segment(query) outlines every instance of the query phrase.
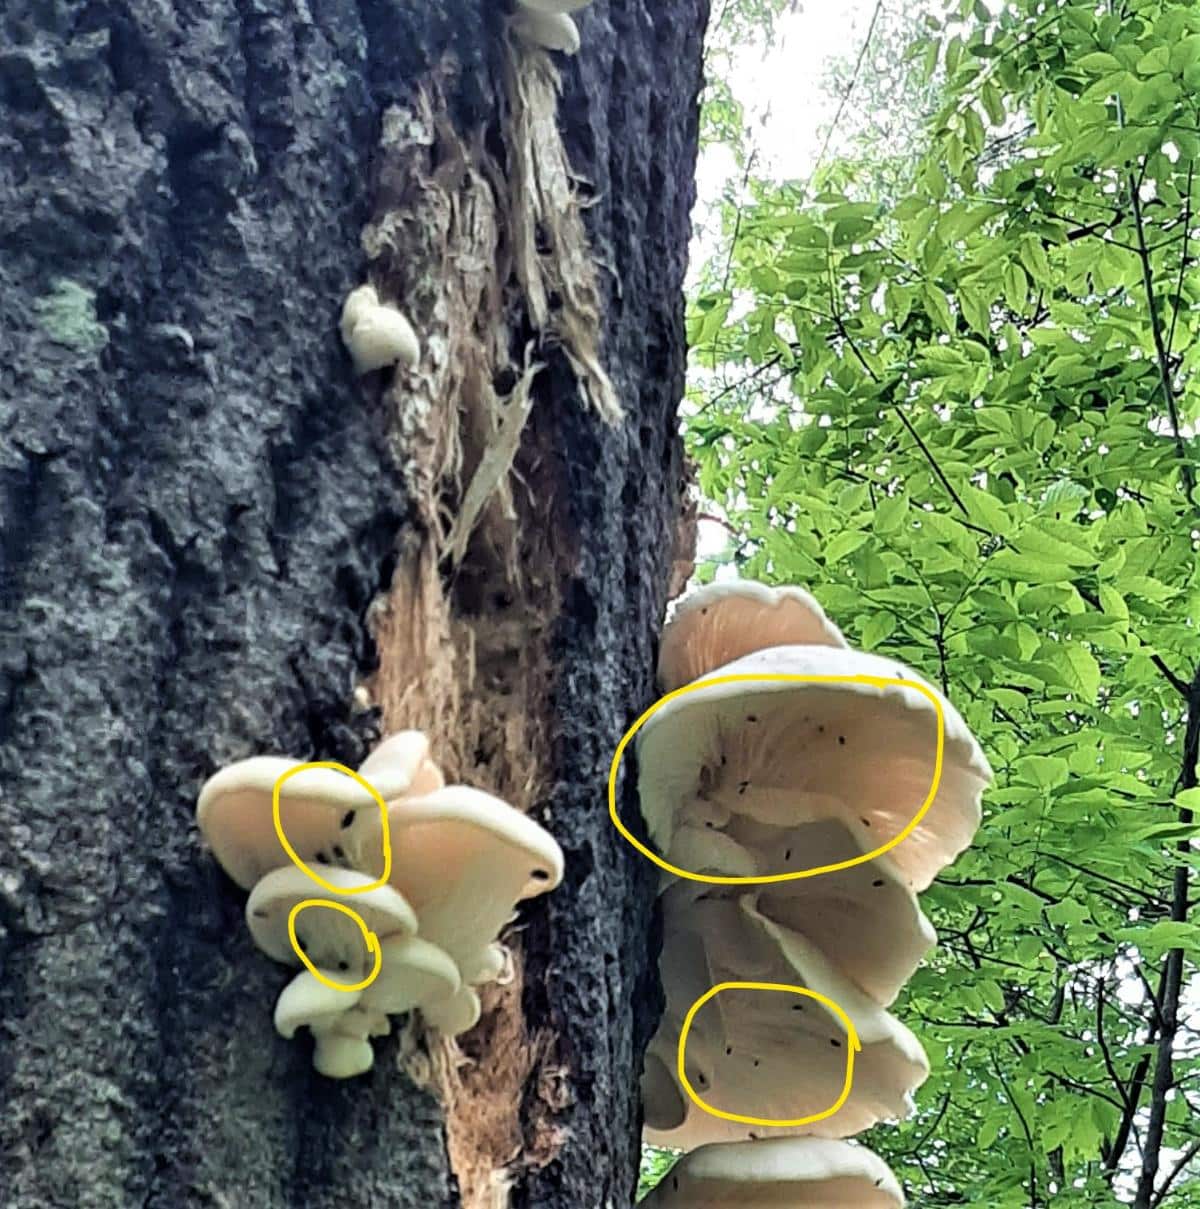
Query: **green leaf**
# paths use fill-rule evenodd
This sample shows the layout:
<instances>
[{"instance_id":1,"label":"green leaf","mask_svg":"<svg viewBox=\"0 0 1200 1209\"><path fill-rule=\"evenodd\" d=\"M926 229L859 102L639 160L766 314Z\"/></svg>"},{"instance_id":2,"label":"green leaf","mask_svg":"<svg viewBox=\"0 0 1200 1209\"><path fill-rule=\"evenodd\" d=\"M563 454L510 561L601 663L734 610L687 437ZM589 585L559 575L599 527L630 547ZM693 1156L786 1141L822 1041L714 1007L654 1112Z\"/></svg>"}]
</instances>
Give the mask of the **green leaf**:
<instances>
[{"instance_id":1,"label":"green leaf","mask_svg":"<svg viewBox=\"0 0 1200 1209\"><path fill-rule=\"evenodd\" d=\"M825 551L825 561L827 565L832 566L859 548L868 538L868 533L864 531L850 530L836 535L829 543Z\"/></svg>"},{"instance_id":2,"label":"green leaf","mask_svg":"<svg viewBox=\"0 0 1200 1209\"><path fill-rule=\"evenodd\" d=\"M864 649L873 650L883 641L893 634L896 628L896 620L895 615L889 612L880 612L872 614L864 625L861 632L861 641Z\"/></svg>"},{"instance_id":3,"label":"green leaf","mask_svg":"<svg viewBox=\"0 0 1200 1209\"><path fill-rule=\"evenodd\" d=\"M954 334L954 322L945 293L933 285L926 283L922 290L922 294L927 312L947 334Z\"/></svg>"}]
</instances>

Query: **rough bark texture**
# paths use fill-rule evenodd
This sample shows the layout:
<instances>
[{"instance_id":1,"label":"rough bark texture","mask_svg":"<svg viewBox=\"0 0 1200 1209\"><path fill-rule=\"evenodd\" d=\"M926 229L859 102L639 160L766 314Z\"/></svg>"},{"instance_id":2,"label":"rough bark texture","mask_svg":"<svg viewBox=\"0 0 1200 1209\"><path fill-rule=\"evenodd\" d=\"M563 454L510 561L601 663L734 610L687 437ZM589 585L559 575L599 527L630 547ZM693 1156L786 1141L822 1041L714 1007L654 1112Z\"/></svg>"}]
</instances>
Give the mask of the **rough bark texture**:
<instances>
[{"instance_id":1,"label":"rough bark texture","mask_svg":"<svg viewBox=\"0 0 1200 1209\"><path fill-rule=\"evenodd\" d=\"M222 763L264 751L357 763L369 738L353 722L351 688L376 660L366 618L414 525L394 438L376 398L353 379L336 333L337 307L364 270L358 235L371 210L370 169L384 107L402 101L449 55L456 64L445 117L465 133L486 127L501 81L498 7L489 2L241 0L7 1L0 16L0 1152L0 1198L7 1207L450 1205L458 1203L438 1101L399 1072L389 1040L369 1077L338 1085L313 1074L306 1047L274 1036L269 1008L288 974L253 952L242 919L244 899L201 849L192 819L197 788ZM627 418L614 429L587 413L561 356L538 382L529 438L558 451L557 533L571 533L573 552L551 638L554 720L544 813L569 856L567 882L523 917L525 1018L553 1030L565 1088L549 1163L517 1179L515 1206L622 1206L631 1203L637 1156L636 1070L659 1007L652 973L651 876L609 827L603 789L613 745L651 693L654 642L669 573L680 464L673 415L682 390L681 286L688 227L704 0L600 0L581 17L585 53L567 67L559 119L573 164L597 199L587 216L605 300L603 355ZM546 1110L530 1088L530 1119Z\"/></svg>"}]
</instances>

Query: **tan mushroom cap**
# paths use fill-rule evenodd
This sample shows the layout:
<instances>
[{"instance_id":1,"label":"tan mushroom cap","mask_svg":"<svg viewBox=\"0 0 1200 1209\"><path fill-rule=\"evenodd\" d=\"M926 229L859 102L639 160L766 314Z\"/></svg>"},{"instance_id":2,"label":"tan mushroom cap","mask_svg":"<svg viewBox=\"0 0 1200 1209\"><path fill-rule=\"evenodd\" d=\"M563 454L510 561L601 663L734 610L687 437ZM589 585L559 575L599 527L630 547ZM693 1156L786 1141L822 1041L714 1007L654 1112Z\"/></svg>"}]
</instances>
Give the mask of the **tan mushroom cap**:
<instances>
[{"instance_id":1,"label":"tan mushroom cap","mask_svg":"<svg viewBox=\"0 0 1200 1209\"><path fill-rule=\"evenodd\" d=\"M803 879L740 888L752 890L760 912L767 918L807 937L836 969L882 1006L890 1005L936 941L936 933L922 911L918 899L888 853L870 861ZM841 820L827 819L792 827L776 827L739 816L730 823L729 834L705 830L713 839L734 840L740 850L754 855L756 867L774 872L789 866L804 868L834 864L863 855L857 841ZM744 862L728 869L719 855L709 862L736 876ZM714 845L714 853L725 850Z\"/></svg>"},{"instance_id":2,"label":"tan mushroom cap","mask_svg":"<svg viewBox=\"0 0 1200 1209\"><path fill-rule=\"evenodd\" d=\"M909 684L793 681L749 681L703 686L663 705L637 735L640 803L652 838L662 851L669 851L676 827L703 817L741 816L782 828L832 818L845 824L860 852L871 851L900 834L920 809L934 781L938 719L932 701ZM930 688L942 706L945 728L944 760L935 799L915 830L887 854L913 889L921 890L970 843L981 818L980 798L992 772L980 748L955 708ZM832 647L786 646L756 652L718 669L718 675L867 676L929 686L910 669L879 656ZM790 872L785 862L772 860L762 873Z\"/></svg>"},{"instance_id":3,"label":"tan mushroom cap","mask_svg":"<svg viewBox=\"0 0 1200 1209\"><path fill-rule=\"evenodd\" d=\"M642 1204L647 1209L730 1209L736 1205L765 1209L903 1209L905 1199L898 1182L883 1160L864 1148L847 1142L808 1138L773 1138L756 1141L704 1145L681 1158Z\"/></svg>"},{"instance_id":4,"label":"tan mushroom cap","mask_svg":"<svg viewBox=\"0 0 1200 1209\"><path fill-rule=\"evenodd\" d=\"M450 786L423 797L401 799L388 808L393 857L390 882L416 910L420 936L443 949L473 978L494 962L488 950L512 915L517 902L556 888L562 878L563 855L556 841L536 822L499 798L466 786ZM366 844L373 861L379 862L378 844Z\"/></svg>"},{"instance_id":5,"label":"tan mushroom cap","mask_svg":"<svg viewBox=\"0 0 1200 1209\"><path fill-rule=\"evenodd\" d=\"M668 1008L650 1052L675 1055L684 1014L703 993L722 982L761 982L800 986L832 999L853 1022L862 1048L856 1056L850 1095L836 1114L796 1127L758 1126L716 1118L688 1100L686 1120L676 1129L647 1128L647 1139L655 1144L689 1149L710 1142L799 1133L829 1138L854 1135L882 1120L903 1117L911 1110L911 1094L929 1073L922 1047L908 1029L839 974L810 942L760 916L750 895L738 903L723 898L692 901L677 915L670 893L664 897L664 944L660 963ZM845 1084L849 1037L841 1017L814 998L791 993L748 989L723 991L705 1003L693 1019L686 1046L686 1071L696 1093L712 1108L742 1116L791 1121L822 1113L837 1101ZM667 1064L674 1080L674 1059Z\"/></svg>"},{"instance_id":6,"label":"tan mushroom cap","mask_svg":"<svg viewBox=\"0 0 1200 1209\"><path fill-rule=\"evenodd\" d=\"M826 616L820 604L806 591L797 587L772 588L750 580L709 584L686 595L678 603L662 634L657 676L664 693L678 689L745 655L768 647L810 644L842 648L847 645L839 629Z\"/></svg>"},{"instance_id":7,"label":"tan mushroom cap","mask_svg":"<svg viewBox=\"0 0 1200 1209\"><path fill-rule=\"evenodd\" d=\"M250 890L267 872L293 864L280 842L273 823L272 796L276 779L305 762L265 755L241 761L219 771L202 787L197 808L198 827L220 864L237 884ZM361 859L362 827L374 815L373 836L378 845L379 806L373 796L356 780L334 769L310 767L289 777L281 786L280 818L289 842L304 861L349 866ZM361 772L387 803L432 783L427 740L417 732L404 732L385 741L379 752L366 761Z\"/></svg>"},{"instance_id":8,"label":"tan mushroom cap","mask_svg":"<svg viewBox=\"0 0 1200 1209\"><path fill-rule=\"evenodd\" d=\"M314 870L338 889L333 892L315 882L296 866L276 870L259 881L247 901L246 917L255 944L272 959L291 966L303 964L289 941L288 919L293 908L302 901L313 899L341 903L354 910L382 945L385 938L415 934L418 919L401 894L388 884L362 892L345 893L370 884L373 878L355 871L315 865ZM295 933L310 961L319 968L337 971L335 979L348 983L357 982L374 968L374 955L368 952L366 938L356 921L341 911L327 906L308 906L296 917Z\"/></svg>"}]
</instances>

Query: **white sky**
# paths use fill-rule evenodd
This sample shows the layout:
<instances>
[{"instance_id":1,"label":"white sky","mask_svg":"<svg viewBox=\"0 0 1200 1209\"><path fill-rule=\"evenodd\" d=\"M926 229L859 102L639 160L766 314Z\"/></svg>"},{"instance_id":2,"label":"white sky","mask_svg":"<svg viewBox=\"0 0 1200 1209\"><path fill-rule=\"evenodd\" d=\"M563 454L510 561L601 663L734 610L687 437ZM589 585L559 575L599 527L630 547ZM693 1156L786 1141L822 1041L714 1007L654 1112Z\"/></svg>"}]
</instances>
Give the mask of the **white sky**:
<instances>
[{"instance_id":1,"label":"white sky","mask_svg":"<svg viewBox=\"0 0 1200 1209\"><path fill-rule=\"evenodd\" d=\"M746 46L736 57L730 82L735 95L745 108L750 144L756 151L754 174L779 179L808 179L815 167L826 133L837 111L841 98L826 91L824 83L831 60L857 57L874 11L875 0L843 0L835 6L812 0L781 19L775 48L768 54L761 43ZM715 231L704 231L709 210L718 203L730 177L740 184L732 155L724 147L711 147L702 151L697 170L698 198L695 214L697 231L691 254L693 267L724 250L714 239ZM731 537L726 529L716 522L700 520L698 536L699 558L711 558L726 548ZM733 568L720 568L719 579L733 574Z\"/></svg>"},{"instance_id":2,"label":"white sky","mask_svg":"<svg viewBox=\"0 0 1200 1209\"><path fill-rule=\"evenodd\" d=\"M825 92L821 84L829 61L841 57L856 58L875 7L874 0L841 0L835 5L812 0L781 19L776 48L765 56L761 45L747 46L735 64L731 85L735 94L745 107L754 145L758 150L756 173L781 178L807 178L815 164L826 131L836 111L840 99ZM733 167L730 157L717 148L703 153L699 169L700 205L719 196L721 187Z\"/></svg>"}]
</instances>

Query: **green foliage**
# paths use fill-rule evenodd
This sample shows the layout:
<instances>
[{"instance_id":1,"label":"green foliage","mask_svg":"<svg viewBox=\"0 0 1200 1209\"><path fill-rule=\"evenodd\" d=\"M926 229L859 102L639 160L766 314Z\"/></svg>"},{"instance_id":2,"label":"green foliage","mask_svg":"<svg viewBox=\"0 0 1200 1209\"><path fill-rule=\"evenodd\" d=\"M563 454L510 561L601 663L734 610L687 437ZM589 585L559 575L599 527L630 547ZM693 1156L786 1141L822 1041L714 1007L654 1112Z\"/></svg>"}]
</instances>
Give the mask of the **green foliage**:
<instances>
[{"instance_id":1,"label":"green foliage","mask_svg":"<svg viewBox=\"0 0 1200 1209\"><path fill-rule=\"evenodd\" d=\"M1200 660L1200 524L1192 430L1200 424L1200 279L1195 270L1194 162L1200 155L1200 8L1190 3L1009 2L996 17L978 0L966 0L928 25L912 49L910 69L938 85L940 99L907 174L871 172L869 146L825 167L814 189L758 180L739 218L727 276L710 273L688 316L696 366L687 431L701 489L740 534L731 556L747 577L808 584L854 644L905 660L942 686L980 738L998 774L977 843L924 897L941 944L893 1010L922 1036L934 1066L914 1119L867 1136L921 1205L1200 1206L1200 1168L1183 1163L1160 1202L1138 1180L1146 1150L1160 1185L1200 1135L1200 924L1172 916L1180 879L1196 881L1194 752L1185 757L1186 693ZM1183 964L1171 1092L1154 1082L1174 961Z\"/></svg>"},{"instance_id":2,"label":"green foliage","mask_svg":"<svg viewBox=\"0 0 1200 1209\"><path fill-rule=\"evenodd\" d=\"M679 1156L676 1151L646 1145L642 1151L639 1184L637 1192L637 1200L641 1200L663 1180Z\"/></svg>"}]
</instances>

